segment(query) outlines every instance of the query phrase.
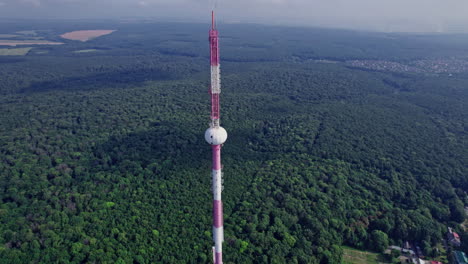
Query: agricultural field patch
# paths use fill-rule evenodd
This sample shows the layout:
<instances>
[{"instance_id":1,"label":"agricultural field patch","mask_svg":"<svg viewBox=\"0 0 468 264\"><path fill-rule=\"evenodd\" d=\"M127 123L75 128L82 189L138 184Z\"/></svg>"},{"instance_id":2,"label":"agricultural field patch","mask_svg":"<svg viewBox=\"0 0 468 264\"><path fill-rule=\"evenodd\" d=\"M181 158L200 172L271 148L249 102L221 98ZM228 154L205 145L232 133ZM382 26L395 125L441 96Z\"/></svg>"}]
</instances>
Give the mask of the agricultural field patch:
<instances>
[{"instance_id":1,"label":"agricultural field patch","mask_svg":"<svg viewBox=\"0 0 468 264\"><path fill-rule=\"evenodd\" d=\"M9 46L28 45L61 45L65 43L59 42L55 42L43 40L0 40L0 46Z\"/></svg>"},{"instance_id":2,"label":"agricultural field patch","mask_svg":"<svg viewBox=\"0 0 468 264\"><path fill-rule=\"evenodd\" d=\"M10 34L0 34L0 39L9 38L13 38L18 37L18 35Z\"/></svg>"},{"instance_id":3,"label":"agricultural field patch","mask_svg":"<svg viewBox=\"0 0 468 264\"><path fill-rule=\"evenodd\" d=\"M70 40L76 40L84 42L88 41L95 38L110 34L117 30L81 30L79 31L74 31L70 32L60 35L62 38Z\"/></svg>"},{"instance_id":4,"label":"agricultural field patch","mask_svg":"<svg viewBox=\"0 0 468 264\"><path fill-rule=\"evenodd\" d=\"M37 34L38 33L34 30L25 30L23 31L19 31L15 32L15 33L23 35L29 35L36 36Z\"/></svg>"},{"instance_id":5,"label":"agricultural field patch","mask_svg":"<svg viewBox=\"0 0 468 264\"><path fill-rule=\"evenodd\" d=\"M38 50L34 52L34 54L38 54L39 55L43 54L47 54L50 52L47 50Z\"/></svg>"},{"instance_id":6,"label":"agricultural field patch","mask_svg":"<svg viewBox=\"0 0 468 264\"><path fill-rule=\"evenodd\" d=\"M0 56L23 56L29 53L29 51L33 48L29 47L27 47L25 48L6 49L0 49Z\"/></svg>"},{"instance_id":7,"label":"agricultural field patch","mask_svg":"<svg viewBox=\"0 0 468 264\"><path fill-rule=\"evenodd\" d=\"M343 247L343 260L342 264L386 264L390 262L385 262L380 254L364 251L359 250L347 247Z\"/></svg>"},{"instance_id":8,"label":"agricultural field patch","mask_svg":"<svg viewBox=\"0 0 468 264\"><path fill-rule=\"evenodd\" d=\"M95 49L83 49L85 50L81 50L73 51L73 53L85 53L96 52L99 50Z\"/></svg>"}]
</instances>

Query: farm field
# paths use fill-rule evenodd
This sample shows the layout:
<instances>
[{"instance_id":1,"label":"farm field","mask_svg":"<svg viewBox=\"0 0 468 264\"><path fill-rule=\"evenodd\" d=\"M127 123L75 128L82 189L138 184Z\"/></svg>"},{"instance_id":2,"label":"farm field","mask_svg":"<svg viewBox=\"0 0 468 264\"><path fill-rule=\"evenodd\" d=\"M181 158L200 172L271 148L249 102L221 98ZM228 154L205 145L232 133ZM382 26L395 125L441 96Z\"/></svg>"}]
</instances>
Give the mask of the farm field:
<instances>
[{"instance_id":1,"label":"farm field","mask_svg":"<svg viewBox=\"0 0 468 264\"><path fill-rule=\"evenodd\" d=\"M342 264L385 264L389 263L382 260L380 255L379 254L355 249L347 247L343 247L343 260Z\"/></svg>"},{"instance_id":2,"label":"farm field","mask_svg":"<svg viewBox=\"0 0 468 264\"><path fill-rule=\"evenodd\" d=\"M96 49L83 49L85 50L79 50L73 52L75 53L87 53L99 51Z\"/></svg>"},{"instance_id":3,"label":"farm field","mask_svg":"<svg viewBox=\"0 0 468 264\"><path fill-rule=\"evenodd\" d=\"M15 32L18 34L25 35L35 35L33 36L37 35L37 32L34 30L25 30L21 31L19 31Z\"/></svg>"},{"instance_id":4,"label":"farm field","mask_svg":"<svg viewBox=\"0 0 468 264\"><path fill-rule=\"evenodd\" d=\"M29 51L33 48L29 47L27 47L25 48L6 49L0 49L0 56L23 56L29 53Z\"/></svg>"},{"instance_id":5,"label":"farm field","mask_svg":"<svg viewBox=\"0 0 468 264\"><path fill-rule=\"evenodd\" d=\"M18 35L10 34L0 34L0 39L9 38L13 38L18 37Z\"/></svg>"},{"instance_id":6,"label":"farm field","mask_svg":"<svg viewBox=\"0 0 468 264\"><path fill-rule=\"evenodd\" d=\"M88 41L95 38L113 33L116 30L82 30L78 31L74 31L66 33L61 35L62 38L70 40L78 40L84 42Z\"/></svg>"},{"instance_id":7,"label":"farm field","mask_svg":"<svg viewBox=\"0 0 468 264\"><path fill-rule=\"evenodd\" d=\"M26 40L22 41L18 40L0 40L0 46L9 46L28 45L61 45L65 43L57 42L46 41L36 40Z\"/></svg>"}]
</instances>

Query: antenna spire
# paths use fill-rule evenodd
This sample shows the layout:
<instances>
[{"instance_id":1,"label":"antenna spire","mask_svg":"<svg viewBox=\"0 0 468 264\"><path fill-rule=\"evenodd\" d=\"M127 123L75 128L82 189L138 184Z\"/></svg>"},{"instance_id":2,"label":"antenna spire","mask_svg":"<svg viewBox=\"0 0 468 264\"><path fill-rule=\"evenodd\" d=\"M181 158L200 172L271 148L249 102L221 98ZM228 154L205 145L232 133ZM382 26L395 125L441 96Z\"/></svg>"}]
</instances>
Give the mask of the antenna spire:
<instances>
[{"instance_id":1,"label":"antenna spire","mask_svg":"<svg viewBox=\"0 0 468 264\"><path fill-rule=\"evenodd\" d=\"M212 10L212 30L216 29L215 28L215 19L214 10Z\"/></svg>"}]
</instances>

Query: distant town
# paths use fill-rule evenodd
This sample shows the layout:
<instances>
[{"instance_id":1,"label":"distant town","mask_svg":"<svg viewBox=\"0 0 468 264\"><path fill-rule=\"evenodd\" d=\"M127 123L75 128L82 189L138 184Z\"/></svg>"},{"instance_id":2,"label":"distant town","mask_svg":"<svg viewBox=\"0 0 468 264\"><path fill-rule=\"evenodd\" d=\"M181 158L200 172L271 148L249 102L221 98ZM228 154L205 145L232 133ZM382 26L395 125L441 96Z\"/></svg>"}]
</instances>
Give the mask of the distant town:
<instances>
[{"instance_id":1,"label":"distant town","mask_svg":"<svg viewBox=\"0 0 468 264\"><path fill-rule=\"evenodd\" d=\"M409 263L416 264L443 264L447 263L462 264L468 264L468 257L464 252L457 250L461 245L462 242L459 234L455 232L452 228L448 228L447 237L442 241L441 256L436 260L432 260L424 255L419 245L415 243L405 242L402 247L398 246L389 246L385 253L394 256L399 255L398 258L399 262L403 264Z\"/></svg>"},{"instance_id":2,"label":"distant town","mask_svg":"<svg viewBox=\"0 0 468 264\"><path fill-rule=\"evenodd\" d=\"M454 59L437 59L433 60L419 60L406 63L382 60L351 60L346 62L345 64L351 67L359 68L376 71L386 71L404 73L432 73L441 74L443 73L448 74L461 73L468 72L468 60Z\"/></svg>"}]
</instances>

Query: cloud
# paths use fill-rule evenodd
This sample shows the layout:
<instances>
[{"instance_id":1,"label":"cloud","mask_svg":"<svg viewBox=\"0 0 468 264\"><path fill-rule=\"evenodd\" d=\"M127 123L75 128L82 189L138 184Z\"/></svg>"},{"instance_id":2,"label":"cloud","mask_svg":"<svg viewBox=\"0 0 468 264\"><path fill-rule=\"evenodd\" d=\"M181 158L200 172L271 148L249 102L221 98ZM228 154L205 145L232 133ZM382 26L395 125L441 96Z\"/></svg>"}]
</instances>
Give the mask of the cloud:
<instances>
[{"instance_id":1,"label":"cloud","mask_svg":"<svg viewBox=\"0 0 468 264\"><path fill-rule=\"evenodd\" d=\"M7 4L3 2L0 2L0 7L3 6L5 6Z\"/></svg>"}]
</instances>

